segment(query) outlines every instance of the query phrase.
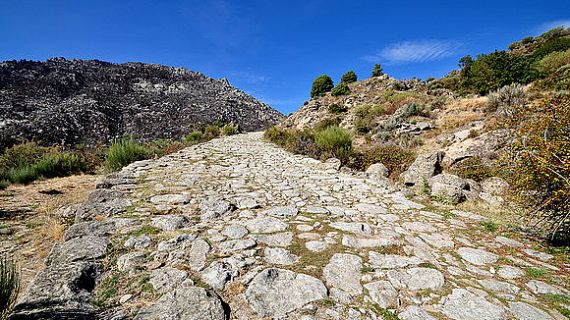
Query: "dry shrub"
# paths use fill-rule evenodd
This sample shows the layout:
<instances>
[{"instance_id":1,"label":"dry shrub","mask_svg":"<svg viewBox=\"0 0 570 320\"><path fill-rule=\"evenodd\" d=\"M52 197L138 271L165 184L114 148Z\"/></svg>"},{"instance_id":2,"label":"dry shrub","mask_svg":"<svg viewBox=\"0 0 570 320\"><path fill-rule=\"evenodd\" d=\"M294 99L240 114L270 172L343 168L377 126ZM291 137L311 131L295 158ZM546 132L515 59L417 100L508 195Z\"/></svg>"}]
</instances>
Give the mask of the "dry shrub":
<instances>
[{"instance_id":1,"label":"dry shrub","mask_svg":"<svg viewBox=\"0 0 570 320\"><path fill-rule=\"evenodd\" d=\"M570 97L556 100L546 100L540 103L531 111L526 108L515 108L512 114L506 121L506 125L514 129L515 141L507 147L505 154L500 159L506 177L511 185L518 193L518 198L521 202L534 209L535 213L543 212L552 224L551 239L567 243L570 239L570 165Z\"/></svg>"},{"instance_id":2,"label":"dry shrub","mask_svg":"<svg viewBox=\"0 0 570 320\"><path fill-rule=\"evenodd\" d=\"M362 153L362 169L366 169L371 165L375 163L382 163L389 170L391 178L395 179L411 165L415 159L415 154L411 151L402 148L398 146L379 146Z\"/></svg>"}]
</instances>

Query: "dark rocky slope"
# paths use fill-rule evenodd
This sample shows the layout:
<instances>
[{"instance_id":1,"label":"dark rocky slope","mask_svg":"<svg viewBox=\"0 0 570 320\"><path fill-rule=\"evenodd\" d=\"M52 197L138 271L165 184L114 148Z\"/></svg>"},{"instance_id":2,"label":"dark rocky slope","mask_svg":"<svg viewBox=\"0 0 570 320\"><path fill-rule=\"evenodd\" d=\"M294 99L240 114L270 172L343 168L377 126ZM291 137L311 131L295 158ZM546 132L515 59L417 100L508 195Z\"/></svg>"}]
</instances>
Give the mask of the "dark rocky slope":
<instances>
[{"instance_id":1,"label":"dark rocky slope","mask_svg":"<svg viewBox=\"0 0 570 320\"><path fill-rule=\"evenodd\" d=\"M260 130L281 120L283 116L278 111L233 87L225 79L217 80L185 69L138 63L115 64L94 60L85 61L56 58L44 62L22 61L9 61L0 63L0 148L25 140L39 141L43 144L60 144L71 146L78 144L93 144L100 141L105 142L124 135L133 134L139 139L145 141L161 138L178 139L199 126L209 124L219 120L237 125L244 131Z\"/></svg>"}]
</instances>

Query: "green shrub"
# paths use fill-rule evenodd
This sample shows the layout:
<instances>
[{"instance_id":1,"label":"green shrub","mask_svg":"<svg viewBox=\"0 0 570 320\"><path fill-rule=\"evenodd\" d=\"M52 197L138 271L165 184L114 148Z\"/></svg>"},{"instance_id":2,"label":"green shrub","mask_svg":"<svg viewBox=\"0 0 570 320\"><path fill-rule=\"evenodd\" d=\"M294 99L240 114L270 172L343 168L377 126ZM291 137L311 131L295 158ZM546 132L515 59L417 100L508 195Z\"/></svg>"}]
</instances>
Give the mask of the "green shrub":
<instances>
[{"instance_id":1,"label":"green shrub","mask_svg":"<svg viewBox=\"0 0 570 320\"><path fill-rule=\"evenodd\" d=\"M6 319L11 312L16 301L20 286L20 277L16 265L13 260L10 259L3 254L0 258L0 319Z\"/></svg>"},{"instance_id":2,"label":"green shrub","mask_svg":"<svg viewBox=\"0 0 570 320\"><path fill-rule=\"evenodd\" d=\"M201 140L202 138L202 132L200 131L194 131L190 133L185 137L185 141L188 142L197 142Z\"/></svg>"},{"instance_id":3,"label":"green shrub","mask_svg":"<svg viewBox=\"0 0 570 320\"><path fill-rule=\"evenodd\" d=\"M352 83L357 81L357 76L355 72L351 70L347 72L341 77L341 82L348 83Z\"/></svg>"},{"instance_id":4,"label":"green shrub","mask_svg":"<svg viewBox=\"0 0 570 320\"><path fill-rule=\"evenodd\" d=\"M58 177L62 177L81 172L86 170L86 165L82 160L77 154L71 153L62 153L53 155L49 155L43 158L35 164L33 166L39 175L47 178Z\"/></svg>"},{"instance_id":5,"label":"green shrub","mask_svg":"<svg viewBox=\"0 0 570 320\"><path fill-rule=\"evenodd\" d=\"M377 126L376 117L377 117L385 113L385 108L381 105L364 105L358 107L355 112L355 118L354 123L356 132L363 134L369 132Z\"/></svg>"},{"instance_id":6,"label":"green shrub","mask_svg":"<svg viewBox=\"0 0 570 320\"><path fill-rule=\"evenodd\" d=\"M5 189L10 185L10 181L6 179L0 179L0 190L4 190Z\"/></svg>"},{"instance_id":7,"label":"green shrub","mask_svg":"<svg viewBox=\"0 0 570 320\"><path fill-rule=\"evenodd\" d=\"M330 106L329 104L328 111L331 113L343 113L347 111L348 109L346 106L338 104L331 104Z\"/></svg>"},{"instance_id":8,"label":"green shrub","mask_svg":"<svg viewBox=\"0 0 570 320\"><path fill-rule=\"evenodd\" d=\"M37 180L40 176L36 169L31 165L22 165L22 166L15 168L10 169L8 172L9 179L11 183L18 184L27 184Z\"/></svg>"},{"instance_id":9,"label":"green shrub","mask_svg":"<svg viewBox=\"0 0 570 320\"><path fill-rule=\"evenodd\" d=\"M339 127L335 126L331 126L326 128L315 133L315 142L317 146L321 151L337 158L345 162L352 153L352 137L349 131Z\"/></svg>"},{"instance_id":10,"label":"green shrub","mask_svg":"<svg viewBox=\"0 0 570 320\"><path fill-rule=\"evenodd\" d=\"M371 74L372 77L378 77L384 75L383 70L380 64L375 64L373 68L373 70Z\"/></svg>"},{"instance_id":11,"label":"green shrub","mask_svg":"<svg viewBox=\"0 0 570 320\"><path fill-rule=\"evenodd\" d=\"M228 136L233 135L237 133L237 128L235 126L231 125L225 125L222 129L223 135Z\"/></svg>"},{"instance_id":12,"label":"green shrub","mask_svg":"<svg viewBox=\"0 0 570 320\"><path fill-rule=\"evenodd\" d=\"M269 141L277 144L281 146L282 146L286 145L288 138L289 140L289 136L288 132L278 127L274 126L273 126L269 128L264 132L264 138Z\"/></svg>"},{"instance_id":13,"label":"green shrub","mask_svg":"<svg viewBox=\"0 0 570 320\"><path fill-rule=\"evenodd\" d=\"M313 81L311 92L311 98L313 98L324 95L327 92L331 91L333 88L333 82L331 78L327 75L322 75L318 77Z\"/></svg>"},{"instance_id":14,"label":"green shrub","mask_svg":"<svg viewBox=\"0 0 570 320\"><path fill-rule=\"evenodd\" d=\"M0 158L0 170L2 169L6 170L12 168L16 168L21 166L33 164L43 158L46 154L58 152L55 148L40 147L37 143L33 142L28 142L26 143L18 144L6 149L3 154Z\"/></svg>"},{"instance_id":15,"label":"green shrub","mask_svg":"<svg viewBox=\"0 0 570 320\"><path fill-rule=\"evenodd\" d=\"M328 118L325 118L322 120L316 123L313 128L316 131L318 131L326 128L332 126L339 126L342 120L340 117L332 117Z\"/></svg>"},{"instance_id":16,"label":"green shrub","mask_svg":"<svg viewBox=\"0 0 570 320\"><path fill-rule=\"evenodd\" d=\"M214 125L210 125L206 127L204 131L204 138L209 139L211 139L219 137L220 133L220 130L218 126Z\"/></svg>"},{"instance_id":17,"label":"green shrub","mask_svg":"<svg viewBox=\"0 0 570 320\"><path fill-rule=\"evenodd\" d=\"M149 151L141 144L137 142L132 138L123 138L113 143L110 147L105 157L105 161L104 166L107 171L117 171L129 164L136 161L143 160L149 157Z\"/></svg>"},{"instance_id":18,"label":"green shrub","mask_svg":"<svg viewBox=\"0 0 570 320\"><path fill-rule=\"evenodd\" d=\"M425 109L423 106L413 103L407 104L404 110L404 115L402 115L406 118L413 116L417 116L424 115L425 113Z\"/></svg>"},{"instance_id":19,"label":"green shrub","mask_svg":"<svg viewBox=\"0 0 570 320\"><path fill-rule=\"evenodd\" d=\"M489 111L493 111L502 116L508 116L512 114L514 109L524 106L526 103L526 93L523 86L519 84L510 84L512 85L505 86L494 92L488 95L488 107Z\"/></svg>"},{"instance_id":20,"label":"green shrub","mask_svg":"<svg viewBox=\"0 0 570 320\"><path fill-rule=\"evenodd\" d=\"M331 94L332 96L336 96L347 95L351 93L351 91L348 85L344 82L340 82L339 84L332 89Z\"/></svg>"}]
</instances>

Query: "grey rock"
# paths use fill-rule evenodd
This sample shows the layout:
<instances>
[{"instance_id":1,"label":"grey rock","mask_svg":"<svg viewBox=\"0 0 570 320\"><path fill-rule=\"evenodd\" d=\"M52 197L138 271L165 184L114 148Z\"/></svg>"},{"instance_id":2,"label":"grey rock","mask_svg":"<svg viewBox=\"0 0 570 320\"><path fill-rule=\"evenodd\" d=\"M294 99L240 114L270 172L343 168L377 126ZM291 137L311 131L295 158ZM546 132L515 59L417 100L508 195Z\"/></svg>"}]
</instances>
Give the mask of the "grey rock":
<instances>
[{"instance_id":1,"label":"grey rock","mask_svg":"<svg viewBox=\"0 0 570 320\"><path fill-rule=\"evenodd\" d=\"M416 267L402 271L398 271L392 270L388 272L388 279L393 286L398 289L403 288L407 288L413 291L430 289L437 290L443 287L445 281L444 276L440 271L429 268Z\"/></svg>"},{"instance_id":2,"label":"grey rock","mask_svg":"<svg viewBox=\"0 0 570 320\"><path fill-rule=\"evenodd\" d=\"M501 236L497 236L495 239L497 242L504 246L519 248L525 247L523 246L525 245L516 240L508 238Z\"/></svg>"},{"instance_id":3,"label":"grey rock","mask_svg":"<svg viewBox=\"0 0 570 320\"><path fill-rule=\"evenodd\" d=\"M390 254L380 254L371 250L368 255L369 257L369 262L374 268L383 269L394 269L403 268L409 266L415 266L421 264L422 260L416 257L410 257L398 255Z\"/></svg>"},{"instance_id":4,"label":"grey rock","mask_svg":"<svg viewBox=\"0 0 570 320\"><path fill-rule=\"evenodd\" d=\"M159 269L153 270L150 275L149 283L152 285L155 290L160 291L169 291L176 288L182 282L187 279L188 273L184 271L175 268L169 267L165 267Z\"/></svg>"},{"instance_id":5,"label":"grey rock","mask_svg":"<svg viewBox=\"0 0 570 320\"><path fill-rule=\"evenodd\" d=\"M256 241L252 239L237 239L235 240L231 240L225 241L219 244L219 251L223 254L233 253L239 251L245 250L253 247L256 246Z\"/></svg>"},{"instance_id":6,"label":"grey rock","mask_svg":"<svg viewBox=\"0 0 570 320\"><path fill-rule=\"evenodd\" d=\"M88 236L84 237L71 239L59 244L56 244L53 248L46 261L46 265L60 265L72 262L83 261L92 261L104 258L110 243L110 242L107 238L94 236Z\"/></svg>"},{"instance_id":7,"label":"grey rock","mask_svg":"<svg viewBox=\"0 0 570 320\"><path fill-rule=\"evenodd\" d=\"M439 196L452 203L455 204L459 203L465 200L466 198L465 190L469 190L469 186L465 180L455 175L444 173L430 178L428 182L431 190L431 194L435 196Z\"/></svg>"},{"instance_id":8,"label":"grey rock","mask_svg":"<svg viewBox=\"0 0 570 320\"><path fill-rule=\"evenodd\" d=\"M296 263L299 259L299 257L291 253L287 250L282 248L275 248L267 247L264 251L264 260L269 263L273 264L282 265L290 265Z\"/></svg>"},{"instance_id":9,"label":"grey rock","mask_svg":"<svg viewBox=\"0 0 570 320\"><path fill-rule=\"evenodd\" d=\"M364 203L359 203L355 205L355 210L356 208L359 212L364 213L379 215L385 214L387 213L387 209L386 208L382 206Z\"/></svg>"},{"instance_id":10,"label":"grey rock","mask_svg":"<svg viewBox=\"0 0 570 320\"><path fill-rule=\"evenodd\" d=\"M164 231L172 231L184 228L189 222L188 218L182 215L166 215L157 218L153 218L151 224L152 226L160 229Z\"/></svg>"},{"instance_id":11,"label":"grey rock","mask_svg":"<svg viewBox=\"0 0 570 320\"><path fill-rule=\"evenodd\" d=\"M200 278L207 284L213 288L217 290L223 290L227 282L231 280L233 275L231 271L222 263L214 261L205 269L200 273Z\"/></svg>"},{"instance_id":12,"label":"grey rock","mask_svg":"<svg viewBox=\"0 0 570 320\"><path fill-rule=\"evenodd\" d=\"M399 245L400 243L398 237L391 235L372 237L359 237L351 235L345 235L342 239L342 244L345 246L361 249L359 248L368 248L383 247Z\"/></svg>"},{"instance_id":13,"label":"grey rock","mask_svg":"<svg viewBox=\"0 0 570 320\"><path fill-rule=\"evenodd\" d=\"M407 188L412 188L415 190L422 190L425 181L426 182L432 177L442 172L441 162L444 155L442 152L437 152L432 154L419 155L406 171L400 175L400 179Z\"/></svg>"},{"instance_id":14,"label":"grey rock","mask_svg":"<svg viewBox=\"0 0 570 320\"><path fill-rule=\"evenodd\" d=\"M554 319L546 312L528 304L523 302L509 302L509 309L514 316L519 320L550 320Z\"/></svg>"},{"instance_id":15,"label":"grey rock","mask_svg":"<svg viewBox=\"0 0 570 320\"><path fill-rule=\"evenodd\" d=\"M515 285L511 284L512 283L498 281L494 280L485 279L483 280L478 280L479 284L480 284L485 288L490 291L494 293L501 294L509 294L513 295L518 293L521 289Z\"/></svg>"},{"instance_id":16,"label":"grey rock","mask_svg":"<svg viewBox=\"0 0 570 320\"><path fill-rule=\"evenodd\" d=\"M302 211L311 214L328 214L330 213L329 210L323 207L313 206L305 206Z\"/></svg>"},{"instance_id":17,"label":"grey rock","mask_svg":"<svg viewBox=\"0 0 570 320\"><path fill-rule=\"evenodd\" d=\"M505 265L501 265L503 266L500 266L498 271L497 273L501 278L508 279L516 279L521 277L525 275L525 272L521 269L516 267Z\"/></svg>"},{"instance_id":18,"label":"grey rock","mask_svg":"<svg viewBox=\"0 0 570 320\"><path fill-rule=\"evenodd\" d=\"M410 231L419 232L434 232L438 230L432 225L427 223L415 221L416 222L406 222L401 225L406 229Z\"/></svg>"},{"instance_id":19,"label":"grey rock","mask_svg":"<svg viewBox=\"0 0 570 320\"><path fill-rule=\"evenodd\" d=\"M297 207L293 206L286 206L282 207L276 207L266 210L265 213L266 215L278 217L290 217L295 216L297 215L299 211Z\"/></svg>"},{"instance_id":20,"label":"grey rock","mask_svg":"<svg viewBox=\"0 0 570 320\"><path fill-rule=\"evenodd\" d=\"M504 308L493 304L482 298L464 289L453 289L452 293L443 299L441 310L444 315L454 320L479 320L483 319L490 320L507 320L506 312Z\"/></svg>"},{"instance_id":21,"label":"grey rock","mask_svg":"<svg viewBox=\"0 0 570 320\"><path fill-rule=\"evenodd\" d=\"M402 320L437 320L437 319L429 314L429 313L418 306L411 306L407 308L402 312L398 314L398 318Z\"/></svg>"},{"instance_id":22,"label":"grey rock","mask_svg":"<svg viewBox=\"0 0 570 320\"><path fill-rule=\"evenodd\" d=\"M130 249L142 249L146 248L150 246L152 242L152 239L147 235L141 235L143 236L134 237L130 237L125 241L124 246L125 248Z\"/></svg>"},{"instance_id":23,"label":"grey rock","mask_svg":"<svg viewBox=\"0 0 570 320\"><path fill-rule=\"evenodd\" d=\"M225 200L216 199L214 200L208 200L200 202L200 215L201 221L206 221L220 218L236 209L230 202Z\"/></svg>"},{"instance_id":24,"label":"grey rock","mask_svg":"<svg viewBox=\"0 0 570 320\"><path fill-rule=\"evenodd\" d=\"M145 260L145 255L141 252L130 252L117 257L117 269L121 272L129 272L137 270L135 269L140 269Z\"/></svg>"},{"instance_id":25,"label":"grey rock","mask_svg":"<svg viewBox=\"0 0 570 320\"><path fill-rule=\"evenodd\" d=\"M96 280L100 275L102 267L91 262L73 262L52 265L42 270L38 273L16 305L10 318L15 320L26 319L62 319L70 317L80 319L88 319L94 316L94 310L92 302L92 292L95 286Z\"/></svg>"},{"instance_id":26,"label":"grey rock","mask_svg":"<svg viewBox=\"0 0 570 320\"><path fill-rule=\"evenodd\" d=\"M370 226L366 223L354 222L336 222L330 224L330 227L346 232L348 232L360 235L370 235L372 234L372 230Z\"/></svg>"},{"instance_id":27,"label":"grey rock","mask_svg":"<svg viewBox=\"0 0 570 320\"><path fill-rule=\"evenodd\" d=\"M211 251L211 246L204 239L198 238L193 242L191 247L186 256L188 263L193 271L200 271L205 267L207 255Z\"/></svg>"},{"instance_id":28,"label":"grey rock","mask_svg":"<svg viewBox=\"0 0 570 320\"><path fill-rule=\"evenodd\" d=\"M288 224L276 218L270 217L265 217L261 218L258 218L246 221L245 226L250 232L255 233L271 233L284 231L288 228Z\"/></svg>"},{"instance_id":29,"label":"grey rock","mask_svg":"<svg viewBox=\"0 0 570 320\"><path fill-rule=\"evenodd\" d=\"M269 235L265 234L256 236L255 239L259 242L265 244L269 246L277 246L284 247L289 246L292 242L293 237L293 233L291 232L284 232L280 233L272 234Z\"/></svg>"},{"instance_id":30,"label":"grey rock","mask_svg":"<svg viewBox=\"0 0 570 320\"><path fill-rule=\"evenodd\" d=\"M238 239L242 238L248 234L248 230L244 227L240 225L233 224L228 226L222 230L222 234L230 238L234 239Z\"/></svg>"},{"instance_id":31,"label":"grey rock","mask_svg":"<svg viewBox=\"0 0 570 320\"><path fill-rule=\"evenodd\" d=\"M484 250L465 247L460 247L457 251L462 258L467 261L475 265L483 265L493 263L498 260L498 256L490 252Z\"/></svg>"},{"instance_id":32,"label":"grey rock","mask_svg":"<svg viewBox=\"0 0 570 320\"><path fill-rule=\"evenodd\" d=\"M398 306L398 291L387 281L382 280L366 284L364 286L368 292L372 301L382 308L394 308Z\"/></svg>"},{"instance_id":33,"label":"grey rock","mask_svg":"<svg viewBox=\"0 0 570 320\"><path fill-rule=\"evenodd\" d=\"M371 165L367 168L366 173L370 179L371 179L378 182L386 182L389 175L389 170L381 163L376 163Z\"/></svg>"},{"instance_id":34,"label":"grey rock","mask_svg":"<svg viewBox=\"0 0 570 320\"><path fill-rule=\"evenodd\" d=\"M323 270L323 275L325 282L329 287L333 287L345 292L354 297L361 294L363 289L360 282L362 263L362 259L358 256L350 254L335 253Z\"/></svg>"},{"instance_id":35,"label":"grey rock","mask_svg":"<svg viewBox=\"0 0 570 320\"><path fill-rule=\"evenodd\" d=\"M189 197L187 195L183 194L167 194L163 195L157 195L150 198L150 202L154 203L155 204L183 204L188 202L189 201Z\"/></svg>"},{"instance_id":36,"label":"grey rock","mask_svg":"<svg viewBox=\"0 0 570 320\"><path fill-rule=\"evenodd\" d=\"M327 295L327 289L321 281L313 277L304 274L300 274L287 270L270 268L264 270L255 276L251 282L245 293L247 301L254 311L261 317L282 317L290 312L301 308L309 303L317 300L324 299Z\"/></svg>"},{"instance_id":37,"label":"grey rock","mask_svg":"<svg viewBox=\"0 0 570 320\"><path fill-rule=\"evenodd\" d=\"M309 250L313 252L321 252L326 250L329 246L329 244L323 241L309 241L305 243L305 247Z\"/></svg>"},{"instance_id":38,"label":"grey rock","mask_svg":"<svg viewBox=\"0 0 570 320\"><path fill-rule=\"evenodd\" d=\"M566 294L566 292L560 289L550 285L544 282L536 280L532 280L528 282L527 281L526 285L531 291L532 292L536 294Z\"/></svg>"},{"instance_id":39,"label":"grey rock","mask_svg":"<svg viewBox=\"0 0 570 320\"><path fill-rule=\"evenodd\" d=\"M220 299L216 294L203 288L197 287L190 287L188 288L179 288L173 291L168 292L161 296L159 300L153 304L142 308L138 313L134 319L137 320L153 320L157 319L174 320L201 320L205 319L214 320L226 320L227 315Z\"/></svg>"}]
</instances>

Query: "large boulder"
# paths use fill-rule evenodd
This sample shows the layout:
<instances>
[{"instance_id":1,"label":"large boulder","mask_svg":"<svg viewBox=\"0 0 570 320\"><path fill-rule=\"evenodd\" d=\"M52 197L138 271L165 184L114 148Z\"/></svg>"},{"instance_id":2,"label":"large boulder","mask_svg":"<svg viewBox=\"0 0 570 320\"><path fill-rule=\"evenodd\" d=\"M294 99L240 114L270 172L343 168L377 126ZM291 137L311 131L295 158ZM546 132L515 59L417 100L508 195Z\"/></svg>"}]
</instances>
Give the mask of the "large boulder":
<instances>
[{"instance_id":1,"label":"large boulder","mask_svg":"<svg viewBox=\"0 0 570 320\"><path fill-rule=\"evenodd\" d=\"M59 319L94 319L95 312L92 301L92 292L95 286L96 280L100 274L101 266L91 262L76 262L72 263L60 264L50 266L40 271L29 286L23 297L17 303L9 320Z\"/></svg>"},{"instance_id":2,"label":"large boulder","mask_svg":"<svg viewBox=\"0 0 570 320\"><path fill-rule=\"evenodd\" d=\"M157 319L180 320L201 320L205 319L214 320L225 320L227 316L220 298L214 292L198 287L190 287L188 288L180 288L166 293L155 303L149 306L143 307L136 316L134 320L152 320Z\"/></svg>"},{"instance_id":3,"label":"large boulder","mask_svg":"<svg viewBox=\"0 0 570 320\"><path fill-rule=\"evenodd\" d=\"M469 184L463 179L455 175L448 174L444 173L435 176L429 179L429 184L431 191L432 195L441 197L445 200L450 202L454 204L460 203L466 199L465 191L469 189Z\"/></svg>"},{"instance_id":4,"label":"large boulder","mask_svg":"<svg viewBox=\"0 0 570 320\"><path fill-rule=\"evenodd\" d=\"M480 136L473 138L469 138L451 145L445 151L445 155L443 159L443 163L445 167L449 167L457 162L467 158L474 157L489 158L489 156L502 147L507 141L510 131L506 129L500 129L481 134Z\"/></svg>"},{"instance_id":5,"label":"large boulder","mask_svg":"<svg viewBox=\"0 0 570 320\"><path fill-rule=\"evenodd\" d=\"M298 274L292 271L281 269L270 268L264 270L255 276L245 293L246 298L251 307L261 317L269 317L276 318L285 316L286 314L302 307L309 303L317 300L324 299L327 295L327 290L323 283L318 279L304 274Z\"/></svg>"},{"instance_id":6,"label":"large boulder","mask_svg":"<svg viewBox=\"0 0 570 320\"><path fill-rule=\"evenodd\" d=\"M411 189L416 192L421 190L426 182L432 177L442 172L441 162L445 154L441 152L435 152L437 153L419 155L408 169L400 175L400 179L406 188Z\"/></svg>"}]
</instances>

